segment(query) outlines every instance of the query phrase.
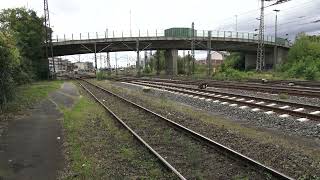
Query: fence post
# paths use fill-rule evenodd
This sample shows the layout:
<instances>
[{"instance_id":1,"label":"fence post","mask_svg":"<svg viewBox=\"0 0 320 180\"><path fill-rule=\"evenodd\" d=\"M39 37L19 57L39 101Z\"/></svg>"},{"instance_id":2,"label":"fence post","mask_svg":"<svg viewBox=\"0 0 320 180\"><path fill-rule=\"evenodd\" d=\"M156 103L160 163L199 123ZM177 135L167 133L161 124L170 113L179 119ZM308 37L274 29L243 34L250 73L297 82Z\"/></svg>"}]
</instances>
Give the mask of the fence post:
<instances>
[{"instance_id":1,"label":"fence post","mask_svg":"<svg viewBox=\"0 0 320 180\"><path fill-rule=\"evenodd\" d=\"M147 37L149 37L149 34L147 29Z\"/></svg>"},{"instance_id":2,"label":"fence post","mask_svg":"<svg viewBox=\"0 0 320 180\"><path fill-rule=\"evenodd\" d=\"M57 43L58 41L58 35L56 37L57 39Z\"/></svg>"},{"instance_id":3,"label":"fence post","mask_svg":"<svg viewBox=\"0 0 320 180\"><path fill-rule=\"evenodd\" d=\"M98 33L96 31L96 39L98 39Z\"/></svg>"},{"instance_id":4,"label":"fence post","mask_svg":"<svg viewBox=\"0 0 320 180\"><path fill-rule=\"evenodd\" d=\"M157 28L156 30L156 38L157 36Z\"/></svg>"},{"instance_id":5,"label":"fence post","mask_svg":"<svg viewBox=\"0 0 320 180\"><path fill-rule=\"evenodd\" d=\"M122 40L123 38L123 30L122 32Z\"/></svg>"},{"instance_id":6,"label":"fence post","mask_svg":"<svg viewBox=\"0 0 320 180\"><path fill-rule=\"evenodd\" d=\"M64 33L64 41L66 41L66 38Z\"/></svg>"},{"instance_id":7,"label":"fence post","mask_svg":"<svg viewBox=\"0 0 320 180\"><path fill-rule=\"evenodd\" d=\"M140 28L139 30L139 38L140 36Z\"/></svg>"},{"instance_id":8,"label":"fence post","mask_svg":"<svg viewBox=\"0 0 320 180\"><path fill-rule=\"evenodd\" d=\"M88 31L88 39L90 39L90 36Z\"/></svg>"},{"instance_id":9,"label":"fence post","mask_svg":"<svg viewBox=\"0 0 320 180\"><path fill-rule=\"evenodd\" d=\"M115 37L114 30L113 31L113 39Z\"/></svg>"},{"instance_id":10,"label":"fence post","mask_svg":"<svg viewBox=\"0 0 320 180\"><path fill-rule=\"evenodd\" d=\"M81 39L81 32L80 34L80 41Z\"/></svg>"},{"instance_id":11,"label":"fence post","mask_svg":"<svg viewBox=\"0 0 320 180\"><path fill-rule=\"evenodd\" d=\"M72 34L72 41L73 39L73 32Z\"/></svg>"}]
</instances>

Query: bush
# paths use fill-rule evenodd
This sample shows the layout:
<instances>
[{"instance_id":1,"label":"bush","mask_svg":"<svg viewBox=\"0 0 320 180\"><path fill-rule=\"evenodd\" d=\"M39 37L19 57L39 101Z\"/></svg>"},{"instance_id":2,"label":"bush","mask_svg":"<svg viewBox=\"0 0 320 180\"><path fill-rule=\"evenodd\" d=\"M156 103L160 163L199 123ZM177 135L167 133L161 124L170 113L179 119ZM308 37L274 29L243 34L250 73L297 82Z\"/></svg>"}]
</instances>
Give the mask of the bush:
<instances>
[{"instance_id":1,"label":"bush","mask_svg":"<svg viewBox=\"0 0 320 180\"><path fill-rule=\"evenodd\" d=\"M13 70L18 66L19 66L20 57L19 52L15 47L15 43L11 35L7 33L2 33L0 31L0 83L0 110L4 108L9 100L13 98L14 94L14 90L15 84L13 78L14 77Z\"/></svg>"},{"instance_id":2,"label":"bush","mask_svg":"<svg viewBox=\"0 0 320 180\"><path fill-rule=\"evenodd\" d=\"M105 80L106 79L106 75L105 72L101 71L100 71L96 73L96 78L98 81Z\"/></svg>"},{"instance_id":3,"label":"bush","mask_svg":"<svg viewBox=\"0 0 320 180\"><path fill-rule=\"evenodd\" d=\"M317 73L318 71L316 67L314 67L310 66L312 67L307 67L305 71L305 78L308 80L315 80L317 76Z\"/></svg>"},{"instance_id":4,"label":"bush","mask_svg":"<svg viewBox=\"0 0 320 180\"><path fill-rule=\"evenodd\" d=\"M152 71L149 65L145 65L147 66L143 69L143 73L146 74L150 74Z\"/></svg>"},{"instance_id":5,"label":"bush","mask_svg":"<svg viewBox=\"0 0 320 180\"><path fill-rule=\"evenodd\" d=\"M320 45L319 41L316 41L312 40L316 37L310 38L311 37L304 35L302 35L297 38L295 43L289 51L287 63L281 65L278 71L285 73L286 77L293 78L301 78L309 80L315 80L319 78L320 64Z\"/></svg>"},{"instance_id":6,"label":"bush","mask_svg":"<svg viewBox=\"0 0 320 180\"><path fill-rule=\"evenodd\" d=\"M248 73L239 71L232 68L225 68L224 66L224 70L219 72L218 73L213 75L213 78L219 80L242 80L248 78Z\"/></svg>"}]
</instances>

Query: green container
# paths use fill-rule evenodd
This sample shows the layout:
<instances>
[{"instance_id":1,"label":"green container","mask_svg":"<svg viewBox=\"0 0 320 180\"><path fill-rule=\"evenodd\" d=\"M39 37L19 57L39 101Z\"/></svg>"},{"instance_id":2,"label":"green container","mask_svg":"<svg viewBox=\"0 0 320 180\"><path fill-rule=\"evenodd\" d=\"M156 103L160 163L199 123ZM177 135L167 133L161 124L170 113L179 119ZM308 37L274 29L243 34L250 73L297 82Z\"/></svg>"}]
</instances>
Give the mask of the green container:
<instances>
[{"instance_id":1,"label":"green container","mask_svg":"<svg viewBox=\"0 0 320 180\"><path fill-rule=\"evenodd\" d=\"M169 28L171 29L166 29L165 32L165 37L172 37L185 38L192 37L192 29L190 28ZM197 32L195 29L195 33L194 36L198 35L197 34Z\"/></svg>"}]
</instances>

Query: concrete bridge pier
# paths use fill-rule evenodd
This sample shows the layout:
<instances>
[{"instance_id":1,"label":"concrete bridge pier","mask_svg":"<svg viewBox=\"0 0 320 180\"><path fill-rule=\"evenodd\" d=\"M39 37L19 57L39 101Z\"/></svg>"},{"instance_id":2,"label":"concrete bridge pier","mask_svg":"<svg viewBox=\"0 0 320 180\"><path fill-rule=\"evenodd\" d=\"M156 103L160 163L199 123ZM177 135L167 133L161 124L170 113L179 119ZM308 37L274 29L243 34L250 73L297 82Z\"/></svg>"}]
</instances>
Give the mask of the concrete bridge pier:
<instances>
[{"instance_id":1,"label":"concrete bridge pier","mask_svg":"<svg viewBox=\"0 0 320 180\"><path fill-rule=\"evenodd\" d=\"M166 73L167 75L171 75L176 76L178 74L177 63L178 54L178 50L174 49L169 49L165 51L165 59L166 69Z\"/></svg>"},{"instance_id":2,"label":"concrete bridge pier","mask_svg":"<svg viewBox=\"0 0 320 180\"><path fill-rule=\"evenodd\" d=\"M137 75L140 76L141 74L140 59L140 53L139 44L139 40L136 41L136 46L137 58L136 65Z\"/></svg>"},{"instance_id":3,"label":"concrete bridge pier","mask_svg":"<svg viewBox=\"0 0 320 180\"><path fill-rule=\"evenodd\" d=\"M276 57L274 51L268 52L266 52L265 57L265 67L266 69L270 69L274 68L283 62L286 58L288 54L288 50L283 48L278 47L277 50L277 55ZM257 57L256 53L249 53L245 54L245 69L247 70L251 69L255 69L256 65L256 61Z\"/></svg>"}]
</instances>

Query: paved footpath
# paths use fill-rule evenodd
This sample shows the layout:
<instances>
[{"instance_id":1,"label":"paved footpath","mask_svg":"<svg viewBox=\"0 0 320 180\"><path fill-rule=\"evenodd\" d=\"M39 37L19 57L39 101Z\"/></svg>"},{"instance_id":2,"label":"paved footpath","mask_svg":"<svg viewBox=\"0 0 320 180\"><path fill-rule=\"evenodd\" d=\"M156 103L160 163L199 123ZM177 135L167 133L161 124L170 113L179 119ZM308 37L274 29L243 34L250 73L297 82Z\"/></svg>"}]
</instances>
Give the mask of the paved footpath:
<instances>
[{"instance_id":1,"label":"paved footpath","mask_svg":"<svg viewBox=\"0 0 320 180\"><path fill-rule=\"evenodd\" d=\"M9 123L8 132L4 136L0 137L0 180L52 180L57 178L58 171L63 169L63 165L62 144L63 140L62 135L62 121L63 115L59 110L57 106L58 104L67 107L72 107L76 99L79 95L77 89L74 84L68 82L63 84L60 90L50 94L48 98L31 108L29 112L24 116Z\"/></svg>"}]
</instances>

